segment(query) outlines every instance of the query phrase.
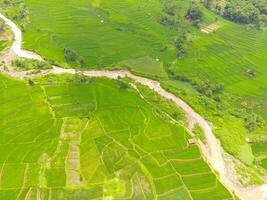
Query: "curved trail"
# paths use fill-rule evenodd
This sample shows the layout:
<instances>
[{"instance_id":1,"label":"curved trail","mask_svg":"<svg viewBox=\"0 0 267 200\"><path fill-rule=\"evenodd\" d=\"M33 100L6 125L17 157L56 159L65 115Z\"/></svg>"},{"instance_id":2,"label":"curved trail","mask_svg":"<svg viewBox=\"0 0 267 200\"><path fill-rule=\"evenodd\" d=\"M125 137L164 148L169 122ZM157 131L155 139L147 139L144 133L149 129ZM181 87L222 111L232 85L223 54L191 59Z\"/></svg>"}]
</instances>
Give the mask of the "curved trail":
<instances>
[{"instance_id":1,"label":"curved trail","mask_svg":"<svg viewBox=\"0 0 267 200\"><path fill-rule=\"evenodd\" d=\"M164 97L173 100L176 104L176 105L183 109L189 119L191 123L197 123L203 128L206 137L207 145L200 143L200 147L203 154L212 167L220 173L220 180L228 189L233 191L240 199L245 200L267 200L267 185L245 187L236 181L236 175L233 169L233 165L230 163L226 163L224 157L225 153L221 146L219 140L213 135L211 126L209 124L206 120L192 109L189 105L179 98L161 87L159 82L142 77L134 75L128 71L124 70L112 71L97 71L93 70L87 71L78 71L74 69L66 69L55 66L53 68L48 70L43 70L38 74L34 75L30 75L26 72L6 71L0 68L0 72L7 74L14 77L21 78L37 76L52 73L56 74L65 73L75 74L77 72L89 77L106 77L114 79L121 77L129 77L133 79L137 82L147 86L151 89L154 90ZM18 56L23 58L32 59L42 60L41 56L32 52L25 50L21 49L22 41L22 34L20 30L15 23L14 23L6 17L0 13L0 18L2 18L11 28L15 36L15 40L11 48L12 51Z\"/></svg>"}]
</instances>

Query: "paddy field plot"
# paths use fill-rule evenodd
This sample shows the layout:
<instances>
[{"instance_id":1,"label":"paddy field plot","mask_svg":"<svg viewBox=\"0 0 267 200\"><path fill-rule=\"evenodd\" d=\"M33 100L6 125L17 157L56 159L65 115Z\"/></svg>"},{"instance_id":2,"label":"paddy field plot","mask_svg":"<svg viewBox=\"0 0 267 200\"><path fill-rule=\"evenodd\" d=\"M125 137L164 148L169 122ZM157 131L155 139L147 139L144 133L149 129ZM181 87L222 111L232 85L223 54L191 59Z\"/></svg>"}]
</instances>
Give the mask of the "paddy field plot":
<instances>
[{"instance_id":1,"label":"paddy field plot","mask_svg":"<svg viewBox=\"0 0 267 200\"><path fill-rule=\"evenodd\" d=\"M154 112L153 107L141 98L134 89L120 88L117 81L106 79L91 79L85 83L57 81L63 79L57 77L35 80L36 85L30 86L24 81L18 81L0 74L0 138L0 199L56 199L157 199L167 199L200 200L208 198L214 200L232 199L231 195L218 180L210 168L202 158L197 145L188 145L189 135L185 128L177 124L161 118Z\"/></svg>"},{"instance_id":2,"label":"paddy field plot","mask_svg":"<svg viewBox=\"0 0 267 200\"><path fill-rule=\"evenodd\" d=\"M164 26L159 23L159 18L161 11L161 4L159 0L145 1L138 0L130 1L119 0L114 1L106 0L94 1L96 0L80 1L71 0L67 2L63 0L55 1L50 0L46 1L30 0L24 0L29 11L29 19L26 30L23 34L24 40L24 47L36 51L47 58L55 60L56 62L63 63L66 61L64 57L64 48L67 48L77 53L79 56L84 58L87 67L95 67L102 68L112 64L116 64L122 61L132 59L140 59L147 57L154 60L159 59L162 63L171 57L175 57L175 51L172 46L173 38L177 36L177 30ZM149 69L149 72L161 76L161 66L153 65L154 68ZM76 63L73 67L77 67Z\"/></svg>"},{"instance_id":3,"label":"paddy field plot","mask_svg":"<svg viewBox=\"0 0 267 200\"><path fill-rule=\"evenodd\" d=\"M220 28L213 33L208 34L196 32L191 45L188 45L187 52L184 57L177 62L176 67L177 71L185 74L196 80L208 80L215 83L219 83L223 85L225 90L233 95L240 97L249 104L253 105L256 112L260 115L267 121L266 108L267 92L266 94L267 60L267 34L266 30L259 30L253 27L248 27L236 24L220 18L216 22ZM203 10L206 22L207 21L215 20L216 15L204 9ZM255 76L250 76L247 72L252 70Z\"/></svg>"}]
</instances>

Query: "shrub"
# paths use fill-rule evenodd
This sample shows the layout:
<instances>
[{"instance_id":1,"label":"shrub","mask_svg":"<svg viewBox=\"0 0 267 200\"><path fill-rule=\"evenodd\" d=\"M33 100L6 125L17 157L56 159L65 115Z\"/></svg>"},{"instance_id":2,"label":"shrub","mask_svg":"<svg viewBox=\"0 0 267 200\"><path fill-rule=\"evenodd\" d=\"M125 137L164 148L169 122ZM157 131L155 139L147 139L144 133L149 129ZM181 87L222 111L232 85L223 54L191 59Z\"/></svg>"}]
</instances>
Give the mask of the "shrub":
<instances>
[{"instance_id":1,"label":"shrub","mask_svg":"<svg viewBox=\"0 0 267 200\"><path fill-rule=\"evenodd\" d=\"M201 10L200 11L199 7L195 6L191 6L187 11L186 16L187 19L191 21L192 21L193 25L198 25L201 20L203 16L203 14Z\"/></svg>"},{"instance_id":2,"label":"shrub","mask_svg":"<svg viewBox=\"0 0 267 200\"><path fill-rule=\"evenodd\" d=\"M64 56L67 61L69 61L73 62L77 60L77 53L74 51L68 48L64 48Z\"/></svg>"}]
</instances>

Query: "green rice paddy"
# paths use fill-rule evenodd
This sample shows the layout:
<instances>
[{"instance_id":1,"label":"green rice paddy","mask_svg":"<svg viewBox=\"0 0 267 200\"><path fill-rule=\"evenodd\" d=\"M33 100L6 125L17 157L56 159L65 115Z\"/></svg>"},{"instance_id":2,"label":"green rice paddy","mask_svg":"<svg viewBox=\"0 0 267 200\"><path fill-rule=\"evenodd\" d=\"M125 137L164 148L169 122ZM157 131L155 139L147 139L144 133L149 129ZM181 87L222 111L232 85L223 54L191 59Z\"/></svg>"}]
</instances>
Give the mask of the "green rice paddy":
<instances>
[{"instance_id":1,"label":"green rice paddy","mask_svg":"<svg viewBox=\"0 0 267 200\"><path fill-rule=\"evenodd\" d=\"M161 10L161 4L158 0L146 1L137 0L131 1L127 0L111 1L107 0L95 1L96 0L79 1L71 0L67 2L63 0L55 1L50 0L46 1L26 0L26 5L29 11L29 21L24 37L24 47L36 51L46 57L60 63L65 63L64 53L63 49L66 48L70 49L85 59L87 68L92 67L102 68L112 64L116 64L122 61L127 61L131 59L142 59L145 57L150 62L158 59L162 62L167 60L171 57L175 57L175 52L172 46L173 39L178 34L175 30L160 24L158 20ZM162 75L162 67L154 64L153 66L145 66L143 70L158 76ZM134 65L132 69L135 70L135 67L139 62Z\"/></svg>"},{"instance_id":2,"label":"green rice paddy","mask_svg":"<svg viewBox=\"0 0 267 200\"><path fill-rule=\"evenodd\" d=\"M62 77L47 77L35 86L29 87L26 83L0 76L0 95L4 97L0 101L1 118L0 127L3 140L0 141L0 178L0 199L23 199L27 196L32 197L41 196L45 199L99 199L112 197L116 199L232 199L228 191L219 183L207 164L203 161L197 147L188 145L189 135L181 125L173 124L158 114L154 106L144 101L132 90L119 88L115 80L95 79L83 84L76 82L69 83ZM244 120L232 114L233 109L250 109L267 122L267 37L266 30L259 30L254 27L241 26L225 20L202 7L204 18L200 27L215 23L220 27L217 31L207 34L202 32L185 21L181 23L186 34L186 54L178 60L173 42L180 34L176 29L158 23L162 7L160 0L116 0L69 0L47 1L25 0L25 4L29 13L26 26L26 30L23 34L23 47L35 51L54 63L67 67L81 68L77 63L68 62L64 56L64 49L70 49L86 62L84 68L117 68L126 67L138 74L158 78L167 87L178 89L178 95L182 97L202 115L213 123L215 133L220 139L225 150L248 165L254 165L258 156L267 154L266 143L247 143L246 138L253 134L266 135L266 126L251 133L246 129ZM223 85L226 98L222 98L222 104L200 94L191 84L169 79L166 71L168 67L197 81L206 80ZM188 1L178 1L182 17L188 6ZM266 159L262 159L258 165L266 169ZM255 77L248 76L247 70L255 71ZM0 41L0 50L5 48L7 44Z\"/></svg>"},{"instance_id":3,"label":"green rice paddy","mask_svg":"<svg viewBox=\"0 0 267 200\"><path fill-rule=\"evenodd\" d=\"M143 199L163 199L204 200L233 199L230 194L217 179L207 164L203 160L197 146L188 144L189 135L185 128L178 124L162 118L155 111L153 106L138 96L137 92L130 88L120 88L117 81L106 79L85 79L82 84L79 78L70 75L52 76L35 79L35 86L30 86L24 81L19 81L0 74L0 131L0 152L0 199L10 200L17 199L35 199L39 197L43 199Z\"/></svg>"}]
</instances>

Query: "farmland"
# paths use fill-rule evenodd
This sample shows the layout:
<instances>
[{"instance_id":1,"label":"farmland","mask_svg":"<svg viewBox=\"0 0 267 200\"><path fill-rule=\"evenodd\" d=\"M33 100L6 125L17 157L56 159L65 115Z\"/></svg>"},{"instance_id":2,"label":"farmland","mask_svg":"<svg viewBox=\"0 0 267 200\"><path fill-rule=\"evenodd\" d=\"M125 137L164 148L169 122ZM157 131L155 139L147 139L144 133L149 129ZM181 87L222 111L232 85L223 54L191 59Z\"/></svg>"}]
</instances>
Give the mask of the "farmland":
<instances>
[{"instance_id":1,"label":"farmland","mask_svg":"<svg viewBox=\"0 0 267 200\"><path fill-rule=\"evenodd\" d=\"M175 51L172 43L177 35L177 30L169 27L166 27L157 22L161 11L161 5L158 0L148 1L116 1L116 3L109 1L67 1L44 1L26 0L25 4L29 13L29 22L26 26L26 30L24 36L24 47L36 51L47 58L63 65L66 61L69 65L77 67L80 63L73 62L68 60L64 57L64 48L74 52L83 60L85 67L102 68L126 60L147 57L154 60L159 59L159 62L163 62L169 59L175 57ZM153 75L162 75L157 73Z\"/></svg>"},{"instance_id":2,"label":"farmland","mask_svg":"<svg viewBox=\"0 0 267 200\"><path fill-rule=\"evenodd\" d=\"M49 63L41 69L51 68L51 63L62 67L85 70L96 69L128 69L137 74L155 79L161 83L163 87L184 100L206 119L212 123L213 132L220 140L223 147L237 163L236 169L245 185L266 183L267 163L266 135L267 131L267 90L266 86L267 68L267 39L266 28L251 24L243 25L228 21L205 8L199 1L195 3L203 16L197 24L187 16L190 5L189 1L141 1L137 0L129 1L84 0L76 1L47 1L26 0L11 3L4 9L0 9L20 26L23 32L23 44L24 48L37 52ZM2 193L5 197L7 191L14 190L9 194L21 197L41 195L54 199L78 196L90 198L151 199L155 198L162 199L224 199L231 198L203 160L196 145L188 145L189 134L183 126L188 125L181 111L175 107L155 100L149 93L143 95L145 101L123 81L118 82L105 79L81 79L70 76L45 77L29 82L22 82L1 76L3 95L9 97L4 102L2 122L4 133L3 152L14 149L14 156L11 152L10 169L4 167L9 165L9 154L3 153L1 178ZM15 69L21 71L35 68L37 64L27 60L15 62ZM193 132L205 143L205 134L195 126ZM162 2L170 2L177 14L171 15L172 9L166 11L166 5ZM0 40L0 51L8 46L9 42ZM166 18L166 12L175 22L171 26ZM177 118L175 124L170 122L169 116ZM15 179L6 174L22 174ZM6 117L15 113L18 119ZM22 103L17 102L19 96L23 96ZM27 155L34 149L39 153ZM1 5L8 1L0 1ZM13 129L15 123L20 124ZM33 178L27 178L29 173ZM15 183L10 183L11 178ZM28 184L28 180L34 181Z\"/></svg>"},{"instance_id":3,"label":"farmland","mask_svg":"<svg viewBox=\"0 0 267 200\"><path fill-rule=\"evenodd\" d=\"M79 77L68 75L54 76L36 78L34 86L29 86L26 81L19 81L1 75L1 121L0 125L1 133L1 155L0 159L1 173L0 195L1 199L16 199L33 198L40 195L44 199L99 199L113 197L123 199L153 199L157 197L161 199L208 199L232 199L231 195L220 183L208 165L204 162L196 145L188 145L189 134L185 128L162 117L154 111L154 106L143 100L136 91L130 88L121 88L117 81L106 79L85 79L82 84Z\"/></svg>"}]
</instances>

